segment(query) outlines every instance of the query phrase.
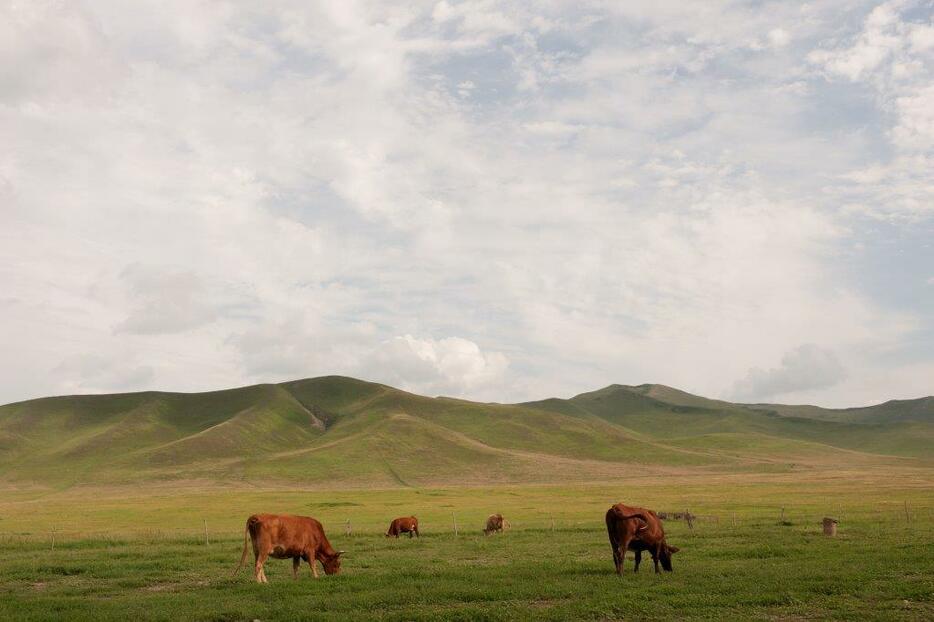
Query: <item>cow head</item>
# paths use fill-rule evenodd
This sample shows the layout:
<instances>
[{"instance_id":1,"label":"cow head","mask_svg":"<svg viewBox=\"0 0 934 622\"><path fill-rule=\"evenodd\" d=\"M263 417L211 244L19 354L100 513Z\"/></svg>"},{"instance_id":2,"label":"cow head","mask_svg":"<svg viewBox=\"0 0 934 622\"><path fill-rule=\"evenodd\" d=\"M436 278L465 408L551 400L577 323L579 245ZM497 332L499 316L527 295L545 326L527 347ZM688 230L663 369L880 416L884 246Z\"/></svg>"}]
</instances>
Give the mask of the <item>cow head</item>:
<instances>
[{"instance_id":1,"label":"cow head","mask_svg":"<svg viewBox=\"0 0 934 622\"><path fill-rule=\"evenodd\" d=\"M321 561L324 570L327 575L340 574L340 558L346 551L338 551L330 556L322 556Z\"/></svg>"},{"instance_id":2,"label":"cow head","mask_svg":"<svg viewBox=\"0 0 934 622\"><path fill-rule=\"evenodd\" d=\"M671 560L672 555L680 550L678 547L670 546L663 542L659 554L659 560L664 570L669 572L673 570Z\"/></svg>"}]
</instances>

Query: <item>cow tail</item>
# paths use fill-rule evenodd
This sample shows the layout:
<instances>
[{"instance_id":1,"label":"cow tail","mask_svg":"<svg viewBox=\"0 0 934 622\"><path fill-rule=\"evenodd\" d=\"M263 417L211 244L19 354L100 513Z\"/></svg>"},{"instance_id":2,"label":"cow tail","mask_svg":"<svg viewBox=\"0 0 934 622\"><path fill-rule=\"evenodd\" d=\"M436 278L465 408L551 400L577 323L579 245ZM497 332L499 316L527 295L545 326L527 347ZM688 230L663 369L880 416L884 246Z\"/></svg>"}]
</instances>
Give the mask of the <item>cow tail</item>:
<instances>
[{"instance_id":1,"label":"cow tail","mask_svg":"<svg viewBox=\"0 0 934 622\"><path fill-rule=\"evenodd\" d=\"M638 519L644 522L644 526L639 529L640 530L645 529L650 523L646 515L642 513L635 513L630 515L626 515L618 511L613 510L617 519L621 520Z\"/></svg>"},{"instance_id":2,"label":"cow tail","mask_svg":"<svg viewBox=\"0 0 934 622\"><path fill-rule=\"evenodd\" d=\"M615 510L612 515L608 512L605 520L607 528L608 536L612 550L616 551L618 547L618 542L615 531L614 527L615 525L612 516L615 515Z\"/></svg>"},{"instance_id":3,"label":"cow tail","mask_svg":"<svg viewBox=\"0 0 934 622\"><path fill-rule=\"evenodd\" d=\"M244 541L242 553L239 563L237 567L234 571L232 576L237 575L245 562L248 550L249 537L250 533L250 528L252 517L247 522L245 527L244 534Z\"/></svg>"}]
</instances>

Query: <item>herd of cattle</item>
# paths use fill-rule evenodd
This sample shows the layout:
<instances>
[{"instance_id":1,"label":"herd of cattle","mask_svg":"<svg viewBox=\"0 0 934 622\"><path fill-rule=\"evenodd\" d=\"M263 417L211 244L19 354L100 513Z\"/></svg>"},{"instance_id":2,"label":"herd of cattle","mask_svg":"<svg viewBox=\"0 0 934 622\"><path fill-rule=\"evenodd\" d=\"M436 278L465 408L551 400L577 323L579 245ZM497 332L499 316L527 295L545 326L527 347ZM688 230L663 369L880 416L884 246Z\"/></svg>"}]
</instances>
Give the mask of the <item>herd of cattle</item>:
<instances>
[{"instance_id":1,"label":"herd of cattle","mask_svg":"<svg viewBox=\"0 0 934 622\"><path fill-rule=\"evenodd\" d=\"M293 559L293 577L297 577L302 560L307 562L315 579L319 577L316 561L321 563L326 575L340 573L342 551L335 550L325 535L322 524L314 518L294 515L258 514L249 517L246 523L242 555L234 574L238 572L245 562L250 541L255 555L254 578L258 583L268 583L263 567L268 558ZM621 504L613 505L606 513L606 524L617 574L622 574L625 551L635 551L635 572L639 568L643 551L647 551L653 559L655 572L659 574L659 563L665 571L672 571L671 556L680 549L667 544L661 521L655 511ZM410 538L419 536L418 521L414 516L393 519L385 536L398 538L401 534L408 533ZM488 517L483 532L488 535L508 529L509 524L500 513Z\"/></svg>"}]
</instances>

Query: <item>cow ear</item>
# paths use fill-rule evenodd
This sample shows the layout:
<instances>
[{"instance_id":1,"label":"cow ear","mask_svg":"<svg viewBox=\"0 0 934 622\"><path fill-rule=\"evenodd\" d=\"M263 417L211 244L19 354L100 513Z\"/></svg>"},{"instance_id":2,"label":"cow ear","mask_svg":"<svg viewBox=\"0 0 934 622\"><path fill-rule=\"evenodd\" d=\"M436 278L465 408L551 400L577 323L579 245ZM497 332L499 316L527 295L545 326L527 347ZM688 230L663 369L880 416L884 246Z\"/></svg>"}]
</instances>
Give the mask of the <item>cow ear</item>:
<instances>
[{"instance_id":1,"label":"cow ear","mask_svg":"<svg viewBox=\"0 0 934 622\"><path fill-rule=\"evenodd\" d=\"M668 549L669 553L673 554L678 552L680 550L678 547L672 546L668 546Z\"/></svg>"}]
</instances>

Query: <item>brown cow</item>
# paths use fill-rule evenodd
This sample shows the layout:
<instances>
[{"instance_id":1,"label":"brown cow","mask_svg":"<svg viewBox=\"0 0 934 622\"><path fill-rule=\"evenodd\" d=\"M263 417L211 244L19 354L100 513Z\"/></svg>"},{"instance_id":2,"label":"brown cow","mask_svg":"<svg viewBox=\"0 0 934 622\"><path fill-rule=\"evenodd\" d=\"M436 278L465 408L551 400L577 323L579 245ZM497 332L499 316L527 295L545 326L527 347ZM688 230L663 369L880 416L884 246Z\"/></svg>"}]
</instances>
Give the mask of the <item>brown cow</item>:
<instances>
[{"instance_id":1,"label":"brown cow","mask_svg":"<svg viewBox=\"0 0 934 622\"><path fill-rule=\"evenodd\" d=\"M666 541L664 531L660 520L654 511L643 508L628 506L621 503L613 506L606 512L606 523L617 574L622 574L625 554L627 550L635 551L635 572L637 572L641 561L642 551L650 551L655 567L655 572L659 574L659 561L665 571L672 571L671 555L679 551L677 547L669 546Z\"/></svg>"},{"instance_id":2,"label":"brown cow","mask_svg":"<svg viewBox=\"0 0 934 622\"><path fill-rule=\"evenodd\" d=\"M321 523L314 518L302 516L267 514L257 514L249 517L246 523L243 552L235 574L241 569L247 556L248 539L251 539L255 558L254 577L258 583L268 583L263 566L268 557L280 559L293 558L293 577L297 578L298 569L302 560L309 563L314 579L319 577L316 565L316 560L320 561L327 575L338 574L340 570L340 557L345 551L336 551L331 545L326 537Z\"/></svg>"},{"instance_id":3,"label":"brown cow","mask_svg":"<svg viewBox=\"0 0 934 622\"><path fill-rule=\"evenodd\" d=\"M412 538L413 534L420 537L418 527L418 519L413 516L397 518L391 521L386 537L393 537L398 538L401 533L408 533L410 538Z\"/></svg>"},{"instance_id":4,"label":"brown cow","mask_svg":"<svg viewBox=\"0 0 934 622\"><path fill-rule=\"evenodd\" d=\"M483 531L485 535L489 535L492 533L501 532L509 527L509 523L505 520L501 514L492 514L487 518L486 525Z\"/></svg>"}]
</instances>

